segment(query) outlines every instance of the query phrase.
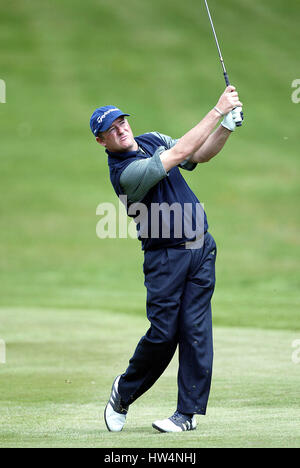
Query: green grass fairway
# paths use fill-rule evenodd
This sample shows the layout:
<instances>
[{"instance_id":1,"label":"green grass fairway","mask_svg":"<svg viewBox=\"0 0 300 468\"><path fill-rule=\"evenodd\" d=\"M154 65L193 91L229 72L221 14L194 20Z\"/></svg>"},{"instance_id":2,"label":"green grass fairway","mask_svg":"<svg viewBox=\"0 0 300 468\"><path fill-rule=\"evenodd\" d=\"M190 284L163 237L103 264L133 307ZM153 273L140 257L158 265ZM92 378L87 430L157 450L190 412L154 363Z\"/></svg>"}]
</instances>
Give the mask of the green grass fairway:
<instances>
[{"instance_id":1,"label":"green grass fairway","mask_svg":"<svg viewBox=\"0 0 300 468\"><path fill-rule=\"evenodd\" d=\"M299 366L292 362L292 341L298 336L292 332L220 327L215 327L215 365L212 392L207 416L198 416L198 431L177 435L157 433L151 426L152 420L171 415L176 403L176 383L177 361L176 356L163 376L154 387L131 407L126 425L122 433L114 434L107 432L103 418L103 411L110 392L112 380L119 372L123 371L139 337L146 331L147 322L144 318L98 310L16 309L1 309L2 324L7 337L7 365L0 365L0 447L103 447L108 448L125 447L163 448L216 447L300 447Z\"/></svg>"}]
</instances>

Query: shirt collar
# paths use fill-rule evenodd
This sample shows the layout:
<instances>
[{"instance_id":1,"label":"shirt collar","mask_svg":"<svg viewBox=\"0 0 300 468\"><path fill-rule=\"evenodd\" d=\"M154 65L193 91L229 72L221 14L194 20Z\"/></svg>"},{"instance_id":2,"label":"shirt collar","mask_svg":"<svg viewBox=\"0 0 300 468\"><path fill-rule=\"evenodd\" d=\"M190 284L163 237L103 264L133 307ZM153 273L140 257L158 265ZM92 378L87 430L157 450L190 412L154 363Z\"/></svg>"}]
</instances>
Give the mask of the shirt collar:
<instances>
[{"instance_id":1,"label":"shirt collar","mask_svg":"<svg viewBox=\"0 0 300 468\"><path fill-rule=\"evenodd\" d=\"M121 159L126 159L131 157L135 157L138 155L142 156L147 157L146 151L145 153L144 148L143 150L139 144L137 151L118 152L112 152L106 149L106 153L111 157L115 157Z\"/></svg>"}]
</instances>

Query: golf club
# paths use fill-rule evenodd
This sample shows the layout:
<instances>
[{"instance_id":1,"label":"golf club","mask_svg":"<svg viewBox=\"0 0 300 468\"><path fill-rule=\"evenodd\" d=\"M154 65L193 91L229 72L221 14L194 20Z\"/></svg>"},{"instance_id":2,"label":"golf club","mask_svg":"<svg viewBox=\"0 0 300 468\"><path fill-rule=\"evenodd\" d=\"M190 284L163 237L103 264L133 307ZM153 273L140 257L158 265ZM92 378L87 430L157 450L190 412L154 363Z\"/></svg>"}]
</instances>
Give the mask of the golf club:
<instances>
[{"instance_id":1,"label":"golf club","mask_svg":"<svg viewBox=\"0 0 300 468\"><path fill-rule=\"evenodd\" d=\"M218 51L223 71L224 77L225 78L226 86L230 86L230 83L227 71L225 65L223 57L221 51L219 43L215 29L211 15L207 1L208 0L205 0L205 4L210 22L214 36ZM240 112L240 117L236 120L236 124L237 128L242 126L242 122L244 119L243 112Z\"/></svg>"}]
</instances>

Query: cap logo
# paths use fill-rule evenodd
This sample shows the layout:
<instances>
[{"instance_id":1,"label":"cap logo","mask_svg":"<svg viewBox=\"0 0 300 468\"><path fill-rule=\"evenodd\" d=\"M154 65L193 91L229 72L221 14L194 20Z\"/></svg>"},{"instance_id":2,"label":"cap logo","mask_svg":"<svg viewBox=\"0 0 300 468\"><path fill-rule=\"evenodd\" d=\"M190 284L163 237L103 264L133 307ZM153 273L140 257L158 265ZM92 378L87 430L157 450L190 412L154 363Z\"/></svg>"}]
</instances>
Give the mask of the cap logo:
<instances>
[{"instance_id":1,"label":"cap logo","mask_svg":"<svg viewBox=\"0 0 300 468\"><path fill-rule=\"evenodd\" d=\"M106 116L112 112L114 112L118 110L117 108L112 108L114 109L111 109L107 111L101 116L98 117L97 120L98 123L101 124L103 120L104 120Z\"/></svg>"}]
</instances>

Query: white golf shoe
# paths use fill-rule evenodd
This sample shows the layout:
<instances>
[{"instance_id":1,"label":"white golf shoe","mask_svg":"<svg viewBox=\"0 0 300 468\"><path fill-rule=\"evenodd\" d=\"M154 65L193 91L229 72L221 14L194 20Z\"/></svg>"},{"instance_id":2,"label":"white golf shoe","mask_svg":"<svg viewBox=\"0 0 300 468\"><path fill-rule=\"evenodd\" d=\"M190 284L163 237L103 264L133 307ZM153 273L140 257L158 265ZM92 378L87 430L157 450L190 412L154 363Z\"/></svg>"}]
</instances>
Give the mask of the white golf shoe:
<instances>
[{"instance_id":1,"label":"white golf shoe","mask_svg":"<svg viewBox=\"0 0 300 468\"><path fill-rule=\"evenodd\" d=\"M120 394L118 392L118 387L119 381L121 376L118 376L113 383L112 389L109 401L105 409L104 413L104 417L107 428L110 432L120 432L123 428L126 421L126 417L128 412L128 406L123 406Z\"/></svg>"},{"instance_id":2,"label":"white golf shoe","mask_svg":"<svg viewBox=\"0 0 300 468\"><path fill-rule=\"evenodd\" d=\"M197 426L195 414L191 418L187 415L182 414L176 411L173 416L167 419L155 421L152 425L154 429L158 430L158 431L167 433L172 432L180 432L192 430L195 430Z\"/></svg>"}]
</instances>

